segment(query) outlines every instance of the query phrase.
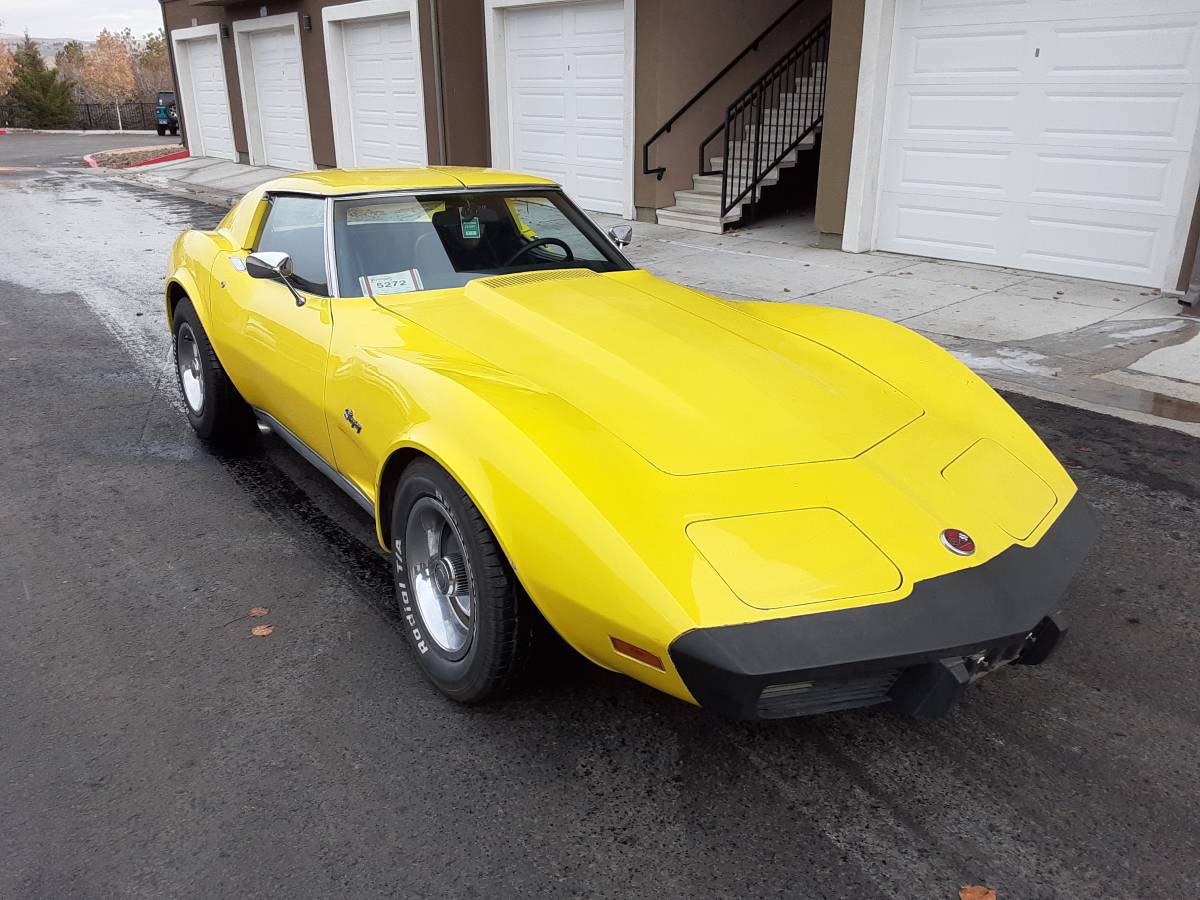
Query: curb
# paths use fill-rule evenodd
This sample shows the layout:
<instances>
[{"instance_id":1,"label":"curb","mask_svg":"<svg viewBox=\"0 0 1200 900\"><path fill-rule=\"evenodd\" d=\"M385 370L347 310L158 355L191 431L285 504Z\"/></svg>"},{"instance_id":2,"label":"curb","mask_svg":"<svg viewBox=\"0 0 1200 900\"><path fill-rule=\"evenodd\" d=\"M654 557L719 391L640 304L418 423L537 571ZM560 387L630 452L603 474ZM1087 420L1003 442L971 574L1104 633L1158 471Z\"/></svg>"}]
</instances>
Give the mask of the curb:
<instances>
[{"instance_id":1,"label":"curb","mask_svg":"<svg viewBox=\"0 0 1200 900\"><path fill-rule=\"evenodd\" d=\"M189 150L186 148L157 157L145 160L126 166L119 168L122 170L130 169L155 164L180 160L189 157ZM84 166L92 168L98 168L103 167L90 153L82 157L82 162Z\"/></svg>"},{"instance_id":2,"label":"curb","mask_svg":"<svg viewBox=\"0 0 1200 900\"><path fill-rule=\"evenodd\" d=\"M189 157L190 153L187 147L159 157L138 162L124 168L135 168L155 164L179 160ZM84 157L85 161L90 157Z\"/></svg>"}]
</instances>

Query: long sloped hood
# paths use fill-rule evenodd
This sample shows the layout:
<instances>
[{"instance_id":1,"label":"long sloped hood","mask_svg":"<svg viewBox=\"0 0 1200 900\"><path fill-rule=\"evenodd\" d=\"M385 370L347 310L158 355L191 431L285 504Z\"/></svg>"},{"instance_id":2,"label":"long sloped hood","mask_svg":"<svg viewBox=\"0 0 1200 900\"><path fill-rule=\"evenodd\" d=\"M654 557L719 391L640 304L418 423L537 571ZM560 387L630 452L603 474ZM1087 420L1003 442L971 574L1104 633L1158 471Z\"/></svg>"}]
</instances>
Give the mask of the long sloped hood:
<instances>
[{"instance_id":1,"label":"long sloped hood","mask_svg":"<svg viewBox=\"0 0 1200 900\"><path fill-rule=\"evenodd\" d=\"M383 305L502 370L518 376L558 396L598 422L662 472L683 475L841 459L854 457L921 415L921 408L898 390L853 361L820 344L766 325L716 300L638 272L598 275L584 269L479 279L460 291L380 298Z\"/></svg>"}]
</instances>

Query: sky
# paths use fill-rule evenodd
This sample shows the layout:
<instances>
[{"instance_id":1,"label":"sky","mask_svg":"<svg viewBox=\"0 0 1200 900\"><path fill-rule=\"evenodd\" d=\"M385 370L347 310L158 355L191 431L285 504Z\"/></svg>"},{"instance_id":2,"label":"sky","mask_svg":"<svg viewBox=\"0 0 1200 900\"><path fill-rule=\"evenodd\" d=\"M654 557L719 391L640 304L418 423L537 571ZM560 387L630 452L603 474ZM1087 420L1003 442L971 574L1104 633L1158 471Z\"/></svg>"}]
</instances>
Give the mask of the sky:
<instances>
[{"instance_id":1,"label":"sky","mask_svg":"<svg viewBox=\"0 0 1200 900\"><path fill-rule=\"evenodd\" d=\"M138 36L155 31L162 26L161 6L154 0L102 0L98 3L82 0L0 0L0 32L18 34L28 31L33 38L72 38L93 41L101 29L107 28L111 31L121 31L127 26Z\"/></svg>"}]
</instances>

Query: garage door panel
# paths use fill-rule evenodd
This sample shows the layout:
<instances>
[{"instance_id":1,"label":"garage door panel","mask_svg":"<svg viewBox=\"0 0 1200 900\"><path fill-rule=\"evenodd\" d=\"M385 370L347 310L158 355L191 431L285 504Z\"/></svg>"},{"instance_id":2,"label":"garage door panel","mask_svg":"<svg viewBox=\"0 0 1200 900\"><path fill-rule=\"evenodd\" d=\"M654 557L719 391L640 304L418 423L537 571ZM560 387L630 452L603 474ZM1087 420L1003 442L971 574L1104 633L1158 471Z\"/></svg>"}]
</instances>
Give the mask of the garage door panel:
<instances>
[{"instance_id":1,"label":"garage door panel","mask_svg":"<svg viewBox=\"0 0 1200 900\"><path fill-rule=\"evenodd\" d=\"M1183 157L1175 154L1152 154L1145 151L1125 156L1102 153L1048 148L1028 151L1034 155L1032 167L1033 176L1028 195L1029 202L1104 209L1138 211L1169 215L1182 193L1186 174Z\"/></svg>"},{"instance_id":2,"label":"garage door panel","mask_svg":"<svg viewBox=\"0 0 1200 900\"><path fill-rule=\"evenodd\" d=\"M1179 154L1144 150L1119 155L1109 150L1074 149L1069 147L925 143L890 141L885 146L883 182L892 192L904 194L999 200L1171 215L1183 191L1186 174L1186 158Z\"/></svg>"},{"instance_id":3,"label":"garage door panel","mask_svg":"<svg viewBox=\"0 0 1200 900\"><path fill-rule=\"evenodd\" d=\"M1036 3L960 3L953 0L903 0L899 5L889 104L888 132L882 159L878 245L885 249L1162 286L1182 201L1200 108L1200 14L1193 0L1153 0L1131 15L1128 8L1098 0L1040 0Z\"/></svg>"},{"instance_id":4,"label":"garage door panel","mask_svg":"<svg viewBox=\"0 0 1200 900\"><path fill-rule=\"evenodd\" d=\"M896 196L881 217L881 229L886 227L900 251L921 255L940 254L943 248L952 248L958 251L956 258L982 262L994 262L999 258L1004 232L1002 220L1007 211L1000 205L988 209L982 203L943 198Z\"/></svg>"},{"instance_id":5,"label":"garage door panel","mask_svg":"<svg viewBox=\"0 0 1200 900\"><path fill-rule=\"evenodd\" d=\"M187 71L194 107L194 121L186 123L192 132L193 152L200 155L236 160L237 156L233 142L227 91L218 37L184 40L180 45L187 58Z\"/></svg>"},{"instance_id":6,"label":"garage door panel","mask_svg":"<svg viewBox=\"0 0 1200 900\"><path fill-rule=\"evenodd\" d=\"M313 166L308 128L307 110L302 87L303 81L298 38L291 26L269 30L249 32L247 40L257 108L258 128L266 165L294 169L309 169Z\"/></svg>"},{"instance_id":7,"label":"garage door panel","mask_svg":"<svg viewBox=\"0 0 1200 900\"><path fill-rule=\"evenodd\" d=\"M1079 266L1081 272L1101 270L1120 280L1143 279L1152 272L1159 227L1156 221L1135 225L1124 219L1120 222L1107 221L1084 210L1074 210L1069 216L1057 209L1041 214L1030 214L1027 220L1026 243L1021 256L1026 268L1043 268L1048 262L1060 268Z\"/></svg>"},{"instance_id":8,"label":"garage door panel","mask_svg":"<svg viewBox=\"0 0 1200 900\"><path fill-rule=\"evenodd\" d=\"M1198 16L1153 19L1139 15L1134 23L1105 20L1049 26L1042 47L1049 64L1045 66L1048 81L1084 79L1088 82L1185 82L1195 80L1200 58L1200 41L1196 41Z\"/></svg>"},{"instance_id":9,"label":"garage door panel","mask_svg":"<svg viewBox=\"0 0 1200 900\"><path fill-rule=\"evenodd\" d=\"M1135 11L1139 18L1145 16L1177 13L1188 8L1187 3L1176 0L1137 0L1136 6L1128 0L898 0L898 17L905 25L918 26L991 24L1013 22L1056 22L1069 19L1127 17Z\"/></svg>"},{"instance_id":10,"label":"garage door panel","mask_svg":"<svg viewBox=\"0 0 1200 900\"><path fill-rule=\"evenodd\" d=\"M913 88L897 92L893 125L894 137L921 140L933 138L960 140L968 136L990 140L1002 138L1018 139L1021 126L1020 101L1021 92L1017 90L985 88L961 88L947 89Z\"/></svg>"},{"instance_id":11,"label":"garage door panel","mask_svg":"<svg viewBox=\"0 0 1200 900\"><path fill-rule=\"evenodd\" d=\"M618 123L622 122L624 103L623 95L603 94L593 94L588 91L581 91L575 95L575 113L580 125L592 128L602 127L618 135L622 133L622 129Z\"/></svg>"},{"instance_id":12,"label":"garage door panel","mask_svg":"<svg viewBox=\"0 0 1200 900\"><path fill-rule=\"evenodd\" d=\"M983 149L970 145L916 144L890 140L885 147L884 182L903 192L936 194L946 196L999 196L1012 188L1007 182L1008 160L1015 150L1009 147Z\"/></svg>"},{"instance_id":13,"label":"garage door panel","mask_svg":"<svg viewBox=\"0 0 1200 900\"><path fill-rule=\"evenodd\" d=\"M533 120L540 119L555 122L564 122L566 117L568 106L566 97L562 91L542 91L524 90L517 96L514 112L517 121L523 125Z\"/></svg>"},{"instance_id":14,"label":"garage door panel","mask_svg":"<svg viewBox=\"0 0 1200 900\"><path fill-rule=\"evenodd\" d=\"M382 167L401 165L424 165L428 157L417 55L408 15L392 15L385 17L346 21L340 25L343 51L346 65L346 91L349 120L352 165Z\"/></svg>"},{"instance_id":15,"label":"garage door panel","mask_svg":"<svg viewBox=\"0 0 1200 900\"><path fill-rule=\"evenodd\" d=\"M506 71L508 81L509 143L512 167L557 180L585 209L622 212L628 192L625 123L625 87L624 12L621 2L572 3L514 8L504 11Z\"/></svg>"},{"instance_id":16,"label":"garage door panel","mask_svg":"<svg viewBox=\"0 0 1200 900\"><path fill-rule=\"evenodd\" d=\"M1020 65L1028 39L1026 29L1009 26L983 26L975 28L903 30L898 37L896 52L900 65L897 70L906 73L908 83L960 83L965 78L985 79L992 81L1006 79L1019 80L1023 69Z\"/></svg>"}]
</instances>

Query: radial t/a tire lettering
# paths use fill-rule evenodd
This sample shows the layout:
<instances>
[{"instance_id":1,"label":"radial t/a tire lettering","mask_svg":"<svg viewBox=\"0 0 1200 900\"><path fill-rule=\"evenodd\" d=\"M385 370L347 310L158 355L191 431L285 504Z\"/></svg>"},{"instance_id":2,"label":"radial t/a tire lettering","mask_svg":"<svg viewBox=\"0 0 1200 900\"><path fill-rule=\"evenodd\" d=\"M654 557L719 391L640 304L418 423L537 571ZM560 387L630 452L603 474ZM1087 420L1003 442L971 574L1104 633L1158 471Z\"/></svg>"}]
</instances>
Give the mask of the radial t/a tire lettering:
<instances>
[{"instance_id":1,"label":"radial t/a tire lettering","mask_svg":"<svg viewBox=\"0 0 1200 900\"><path fill-rule=\"evenodd\" d=\"M391 513L393 570L397 601L407 639L425 675L448 697L462 703L479 703L511 688L529 658L534 610L480 511L449 474L429 459L410 463L401 476Z\"/></svg>"}]
</instances>

